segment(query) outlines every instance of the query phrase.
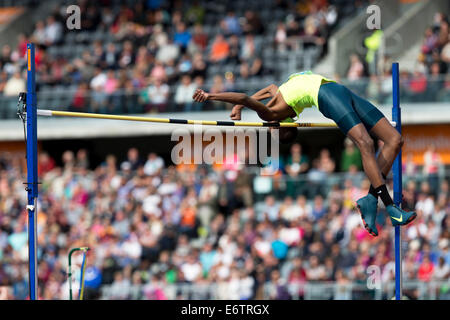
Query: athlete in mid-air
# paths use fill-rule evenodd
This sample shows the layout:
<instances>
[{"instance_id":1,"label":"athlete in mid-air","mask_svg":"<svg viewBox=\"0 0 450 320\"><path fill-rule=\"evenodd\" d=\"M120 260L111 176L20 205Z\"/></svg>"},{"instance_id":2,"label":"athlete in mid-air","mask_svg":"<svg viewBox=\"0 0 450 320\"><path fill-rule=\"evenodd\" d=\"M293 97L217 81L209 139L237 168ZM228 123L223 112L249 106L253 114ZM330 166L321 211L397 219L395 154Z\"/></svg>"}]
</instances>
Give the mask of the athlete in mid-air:
<instances>
[{"instance_id":1,"label":"athlete in mid-air","mask_svg":"<svg viewBox=\"0 0 450 320\"><path fill-rule=\"evenodd\" d=\"M361 215L364 226L371 235L377 236L376 219L377 214L378 198L382 200L390 217L393 226L405 225L414 220L417 216L415 212L406 212L394 204L385 184L386 178L403 143L402 137L381 112L367 100L360 97L341 84L309 71L291 74L288 79L278 88L274 83L260 90L250 97L243 93L230 92L216 93L208 93L198 88L193 95L193 99L198 102L204 102L208 100L216 100L234 104L231 114L231 120L241 120L241 109L247 107L255 111L263 121L291 122L302 113L305 108L317 106L320 112L326 117L333 120L338 126L356 145L361 153L364 170L371 184L368 195L357 201L357 207ZM279 134L280 142L292 142L297 135L297 127L281 127ZM376 158L374 143L371 135L383 141L383 145ZM266 105L259 101L271 98Z\"/></svg>"}]
</instances>

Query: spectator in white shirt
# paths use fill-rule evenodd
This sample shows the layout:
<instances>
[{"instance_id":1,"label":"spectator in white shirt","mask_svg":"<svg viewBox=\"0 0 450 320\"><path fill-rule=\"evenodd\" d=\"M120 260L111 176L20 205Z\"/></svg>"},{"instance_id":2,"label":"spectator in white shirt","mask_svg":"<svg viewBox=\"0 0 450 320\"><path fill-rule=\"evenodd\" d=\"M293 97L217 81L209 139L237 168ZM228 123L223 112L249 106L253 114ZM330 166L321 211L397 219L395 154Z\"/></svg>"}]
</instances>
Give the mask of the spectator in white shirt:
<instances>
[{"instance_id":1,"label":"spectator in white shirt","mask_svg":"<svg viewBox=\"0 0 450 320\"><path fill-rule=\"evenodd\" d=\"M181 77L181 82L177 87L174 99L178 109L184 108L183 109L188 112L191 111L193 106L202 106L198 104L193 104L192 97L197 87L198 86L194 83L189 75L185 75ZM197 109L193 111L198 111Z\"/></svg>"},{"instance_id":2,"label":"spectator in white shirt","mask_svg":"<svg viewBox=\"0 0 450 320\"><path fill-rule=\"evenodd\" d=\"M161 79L154 79L153 84L150 85L147 91L151 109L157 109L158 112L164 112L166 108L168 102L169 90L169 86L165 83L163 83Z\"/></svg>"},{"instance_id":3,"label":"spectator in white shirt","mask_svg":"<svg viewBox=\"0 0 450 320\"><path fill-rule=\"evenodd\" d=\"M104 91L103 90L107 79L107 75L99 68L96 68L94 72L94 77L91 79L90 84L90 88L94 90Z\"/></svg>"},{"instance_id":4,"label":"spectator in white shirt","mask_svg":"<svg viewBox=\"0 0 450 320\"><path fill-rule=\"evenodd\" d=\"M154 154L153 152L148 154L148 157L143 169L145 174L151 176L157 174L159 174L161 170L164 166L164 160L155 153Z\"/></svg>"},{"instance_id":5,"label":"spectator in white shirt","mask_svg":"<svg viewBox=\"0 0 450 320\"><path fill-rule=\"evenodd\" d=\"M62 38L63 32L61 23L56 20L54 16L49 16L47 19L47 24L45 28L45 41L47 45L57 44Z\"/></svg>"},{"instance_id":6,"label":"spectator in white shirt","mask_svg":"<svg viewBox=\"0 0 450 320\"><path fill-rule=\"evenodd\" d=\"M38 21L35 26L35 29L32 35L32 38L35 43L43 45L46 43L46 32L45 25L44 21Z\"/></svg>"},{"instance_id":7,"label":"spectator in white shirt","mask_svg":"<svg viewBox=\"0 0 450 320\"><path fill-rule=\"evenodd\" d=\"M184 276L187 281L192 282L196 281L202 274L202 267L201 265L195 258L191 253L187 258L187 262L181 265L181 272L182 270Z\"/></svg>"},{"instance_id":8,"label":"spectator in white shirt","mask_svg":"<svg viewBox=\"0 0 450 320\"><path fill-rule=\"evenodd\" d=\"M25 80L21 78L21 75L19 71L16 71L11 78L7 81L3 91L4 96L16 96L21 92L22 92L26 91Z\"/></svg>"}]
</instances>

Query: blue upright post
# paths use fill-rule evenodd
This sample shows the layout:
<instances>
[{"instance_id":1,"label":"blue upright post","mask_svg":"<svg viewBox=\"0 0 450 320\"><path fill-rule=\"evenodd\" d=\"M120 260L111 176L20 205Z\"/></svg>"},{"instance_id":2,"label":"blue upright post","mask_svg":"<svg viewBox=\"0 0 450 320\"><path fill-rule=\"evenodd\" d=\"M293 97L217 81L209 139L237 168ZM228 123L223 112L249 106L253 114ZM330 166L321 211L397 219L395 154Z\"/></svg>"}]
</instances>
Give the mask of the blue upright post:
<instances>
[{"instance_id":1,"label":"blue upright post","mask_svg":"<svg viewBox=\"0 0 450 320\"><path fill-rule=\"evenodd\" d=\"M38 192L37 152L37 108L35 78L35 49L34 44L27 44L27 89L26 102L27 146L27 185L28 203L27 207L28 217L28 235L29 257L29 294L30 300L37 300L37 252L36 248L37 244L37 227L36 223L37 209L36 211Z\"/></svg>"},{"instance_id":2,"label":"blue upright post","mask_svg":"<svg viewBox=\"0 0 450 320\"><path fill-rule=\"evenodd\" d=\"M402 296L402 265L401 242L401 231L400 226L395 226L395 233L394 247L395 253L395 300L401 300ZM399 88L399 64L396 62L392 64L393 103L392 114L392 119L396 124L397 131L401 134L401 114ZM396 205L400 207L402 200L402 164L401 149L393 164L393 178L394 198L393 200Z\"/></svg>"}]
</instances>

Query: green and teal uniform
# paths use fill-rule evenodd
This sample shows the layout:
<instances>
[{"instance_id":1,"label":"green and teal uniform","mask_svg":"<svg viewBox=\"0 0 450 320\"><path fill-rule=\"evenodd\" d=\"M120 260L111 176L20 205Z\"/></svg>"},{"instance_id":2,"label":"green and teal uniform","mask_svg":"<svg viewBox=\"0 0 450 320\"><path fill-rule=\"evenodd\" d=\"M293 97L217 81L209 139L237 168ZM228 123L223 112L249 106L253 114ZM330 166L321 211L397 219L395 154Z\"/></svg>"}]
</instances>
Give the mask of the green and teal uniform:
<instances>
[{"instance_id":1,"label":"green and teal uniform","mask_svg":"<svg viewBox=\"0 0 450 320\"><path fill-rule=\"evenodd\" d=\"M304 109L316 106L323 115L328 118L333 120L345 134L354 126L362 122L368 131L384 116L379 110L368 101L356 95L343 85L339 84L335 81L309 71L305 71L291 74L285 82L278 88L285 101L294 111L297 117L302 113ZM293 121L290 117L284 121L289 122Z\"/></svg>"}]
</instances>

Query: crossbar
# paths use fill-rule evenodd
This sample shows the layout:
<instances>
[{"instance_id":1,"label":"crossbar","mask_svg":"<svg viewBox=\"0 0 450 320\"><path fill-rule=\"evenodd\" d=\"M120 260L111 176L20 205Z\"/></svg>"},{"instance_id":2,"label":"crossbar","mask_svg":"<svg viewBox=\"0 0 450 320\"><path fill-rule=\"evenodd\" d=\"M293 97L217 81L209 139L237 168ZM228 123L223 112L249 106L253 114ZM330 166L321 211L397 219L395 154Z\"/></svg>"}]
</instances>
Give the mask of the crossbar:
<instances>
[{"instance_id":1,"label":"crossbar","mask_svg":"<svg viewBox=\"0 0 450 320\"><path fill-rule=\"evenodd\" d=\"M160 123L177 124L198 125L221 126L252 127L301 127L316 128L320 127L324 128L328 127L335 128L338 126L334 123L308 123L286 122L254 122L232 121L196 120L163 118L160 118L137 116L111 115L94 113L75 112L38 109L37 116L56 117L66 117L85 118L104 119L115 120L134 121L145 122ZM395 121L390 123L395 127Z\"/></svg>"}]
</instances>

